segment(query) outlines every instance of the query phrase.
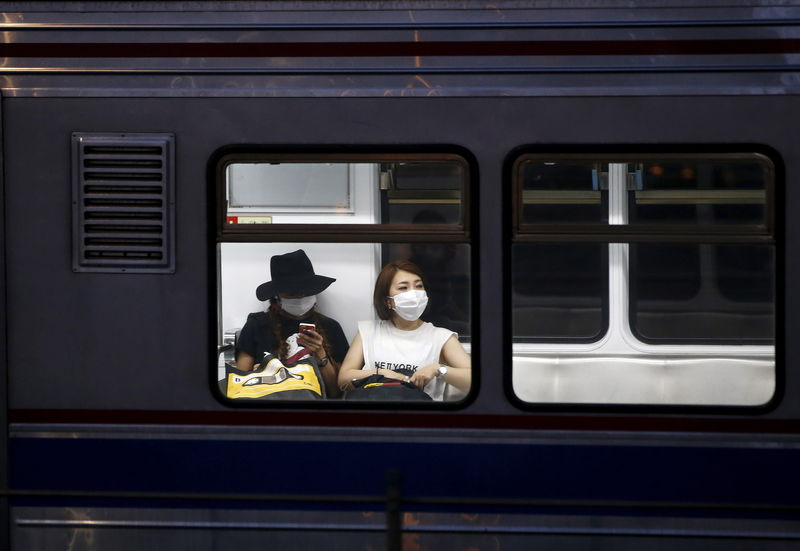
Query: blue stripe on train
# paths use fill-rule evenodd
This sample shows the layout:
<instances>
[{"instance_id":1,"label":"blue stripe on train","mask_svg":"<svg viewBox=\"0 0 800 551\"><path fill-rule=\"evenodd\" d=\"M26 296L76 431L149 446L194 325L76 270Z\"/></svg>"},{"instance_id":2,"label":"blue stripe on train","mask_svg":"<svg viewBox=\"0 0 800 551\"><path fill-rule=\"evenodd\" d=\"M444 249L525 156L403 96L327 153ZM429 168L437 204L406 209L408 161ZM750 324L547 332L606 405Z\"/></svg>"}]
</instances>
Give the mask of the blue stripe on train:
<instances>
[{"instance_id":1,"label":"blue stripe on train","mask_svg":"<svg viewBox=\"0 0 800 551\"><path fill-rule=\"evenodd\" d=\"M348 495L385 495L387 470L400 471L403 496L424 497L640 501L791 505L800 504L800 450L742 448L512 444L254 441L11 438L9 453L9 488L20 490L74 490L107 491L336 494Z\"/></svg>"}]
</instances>

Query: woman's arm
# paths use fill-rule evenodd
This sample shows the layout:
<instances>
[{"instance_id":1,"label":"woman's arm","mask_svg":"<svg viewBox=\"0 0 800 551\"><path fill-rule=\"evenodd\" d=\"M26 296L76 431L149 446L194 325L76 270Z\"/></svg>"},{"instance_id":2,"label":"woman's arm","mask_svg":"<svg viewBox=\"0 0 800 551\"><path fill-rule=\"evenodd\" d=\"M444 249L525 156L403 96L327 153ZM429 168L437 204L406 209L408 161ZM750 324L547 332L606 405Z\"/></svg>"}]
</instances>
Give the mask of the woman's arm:
<instances>
[{"instance_id":1,"label":"woman's arm","mask_svg":"<svg viewBox=\"0 0 800 551\"><path fill-rule=\"evenodd\" d=\"M463 391L468 392L471 384L471 357L465 351L455 335L451 335L443 346L440 355L440 362L445 364L448 368L448 372L444 377L444 381ZM419 387L423 387L434 378L436 377L440 364L431 364L418 370L414 374L411 378L411 382Z\"/></svg>"},{"instance_id":2,"label":"woman's arm","mask_svg":"<svg viewBox=\"0 0 800 551\"><path fill-rule=\"evenodd\" d=\"M328 363L320 369L326 388L327 398L340 398L342 394L338 384L338 371L339 367L335 360L329 357Z\"/></svg>"},{"instance_id":3,"label":"woman's arm","mask_svg":"<svg viewBox=\"0 0 800 551\"><path fill-rule=\"evenodd\" d=\"M362 369L364 363L364 359L361 336L359 331L355 336L345 357L340 367L338 375L338 385L341 391L351 390L352 386L352 379L361 379L373 374L373 372Z\"/></svg>"},{"instance_id":4,"label":"woman's arm","mask_svg":"<svg viewBox=\"0 0 800 551\"><path fill-rule=\"evenodd\" d=\"M339 365L332 356L327 354L324 345L324 340L321 334L315 331L309 330L298 334L298 343L302 346L306 347L312 354L318 365L327 364L319 367L323 379L328 397L333 398L338 398L341 394L337 382Z\"/></svg>"},{"instance_id":5,"label":"woman's arm","mask_svg":"<svg viewBox=\"0 0 800 551\"><path fill-rule=\"evenodd\" d=\"M356 335L344 359L340 368L338 378L339 388L344 391L353 389L352 381L362 379L377 374L384 376L391 379L402 380L407 379L404 375L388 369L364 369L364 359L361 336L359 331Z\"/></svg>"},{"instance_id":6,"label":"woman's arm","mask_svg":"<svg viewBox=\"0 0 800 551\"><path fill-rule=\"evenodd\" d=\"M471 377L472 373L471 360L471 356L466 352L461 344L455 336L451 336L445 344L442 350L441 357L444 364L448 366L448 372L444 379L448 383L465 392L469 392L471 385Z\"/></svg>"},{"instance_id":7,"label":"woman's arm","mask_svg":"<svg viewBox=\"0 0 800 551\"><path fill-rule=\"evenodd\" d=\"M255 338L255 333L258 322L258 316L254 313L250 313L237 338L235 346L236 368L242 371L253 371L257 362L255 356L244 350L245 349L251 351L255 354L259 353Z\"/></svg>"}]
</instances>

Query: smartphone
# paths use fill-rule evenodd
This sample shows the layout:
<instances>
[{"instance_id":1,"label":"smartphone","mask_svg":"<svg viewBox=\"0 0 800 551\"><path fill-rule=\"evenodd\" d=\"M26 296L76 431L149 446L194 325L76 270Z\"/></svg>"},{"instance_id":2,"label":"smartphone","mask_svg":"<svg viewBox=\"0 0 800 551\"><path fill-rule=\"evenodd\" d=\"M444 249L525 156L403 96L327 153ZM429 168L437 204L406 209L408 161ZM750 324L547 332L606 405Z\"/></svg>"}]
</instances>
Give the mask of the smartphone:
<instances>
[{"instance_id":1,"label":"smartphone","mask_svg":"<svg viewBox=\"0 0 800 551\"><path fill-rule=\"evenodd\" d=\"M299 323L299 331L302 335L309 331L313 331L317 330L315 324L311 323L310 323L303 322Z\"/></svg>"}]
</instances>

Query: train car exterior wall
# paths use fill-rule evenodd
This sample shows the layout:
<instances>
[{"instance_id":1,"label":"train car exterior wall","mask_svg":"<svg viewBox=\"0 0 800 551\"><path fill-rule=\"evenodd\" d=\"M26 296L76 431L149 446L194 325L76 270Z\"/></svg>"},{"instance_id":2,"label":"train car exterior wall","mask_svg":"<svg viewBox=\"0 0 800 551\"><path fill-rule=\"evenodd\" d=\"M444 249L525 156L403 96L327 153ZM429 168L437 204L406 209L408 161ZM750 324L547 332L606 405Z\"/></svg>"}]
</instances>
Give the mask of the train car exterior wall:
<instances>
[{"instance_id":1,"label":"train car exterior wall","mask_svg":"<svg viewBox=\"0 0 800 551\"><path fill-rule=\"evenodd\" d=\"M797 131L800 6L766 2L636 3L609 1L554 6L548 2L390 2L3 3L0 77L3 179L3 295L2 460L4 539L12 549L182 547L191 541L198 549L321 546L337 548L525 548L671 546L678 541L697 547L789 549L798 541L800 381L796 375L797 277L796 176L800 171ZM244 155L455 156L468 166L460 227L437 238L467 250L473 385L465 401L426 406L356 405L335 401L244 405L223 399L218 391L220 211L219 160L232 151ZM540 341L514 339L514 248L519 242L567 243L582 229L528 231L515 223L514 163L528 155L561 158L597 155L620 166L632 155L748 155L769 160L772 181L747 195L765 203L766 223L737 232L728 228L711 237L710 245L737 240L771 250L772 334L751 346L768 371L766 389L749 402L656 402L538 399L539 382L514 386L525 365L543 355ZM76 173L84 164L75 144L128 139L164 159L164 257L113 272L74 252L87 243L76 225ZM307 227L274 240L282 244L394 243L385 230L333 232ZM579 238L600 244L648 243L648 236L604 227ZM694 228L654 237L670 243L699 241ZM728 379L720 371L704 388L723 388ZM432 239L405 228L412 240Z\"/></svg>"}]
</instances>

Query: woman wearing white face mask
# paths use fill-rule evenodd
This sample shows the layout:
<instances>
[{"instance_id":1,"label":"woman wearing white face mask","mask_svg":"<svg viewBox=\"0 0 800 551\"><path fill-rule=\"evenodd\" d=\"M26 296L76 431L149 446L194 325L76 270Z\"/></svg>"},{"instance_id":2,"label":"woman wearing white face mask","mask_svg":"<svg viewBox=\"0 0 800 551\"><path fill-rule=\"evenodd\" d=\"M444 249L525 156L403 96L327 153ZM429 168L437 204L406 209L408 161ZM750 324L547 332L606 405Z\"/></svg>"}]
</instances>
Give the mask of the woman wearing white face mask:
<instances>
[{"instance_id":1,"label":"woman wearing white face mask","mask_svg":"<svg viewBox=\"0 0 800 551\"><path fill-rule=\"evenodd\" d=\"M256 293L258 300L270 302L267 311L251 313L237 338L236 355L237 370L250 371L265 357L274 354L287 364L294 364L300 356L311 353L316 360L325 384L327 397L335 397L339 395L337 380L338 369L347 351L347 340L338 322L319 313L316 309L316 296L329 286L335 279L315 274L312 264L302 249L287 254L272 256L270 263L272 280L258 286ZM312 323L316 329L300 331L300 323Z\"/></svg>"},{"instance_id":2,"label":"woman wearing white face mask","mask_svg":"<svg viewBox=\"0 0 800 551\"><path fill-rule=\"evenodd\" d=\"M435 400L442 400L447 383L465 392L469 390L471 379L471 359L461 345L454 332L425 322L420 318L426 308L428 300L421 271L416 265L408 261L397 261L384 266L377 279L372 302L380 321L359 322L359 332L355 337L340 370L338 379L341 390L349 390L361 379L375 375L415 384Z\"/></svg>"}]
</instances>

